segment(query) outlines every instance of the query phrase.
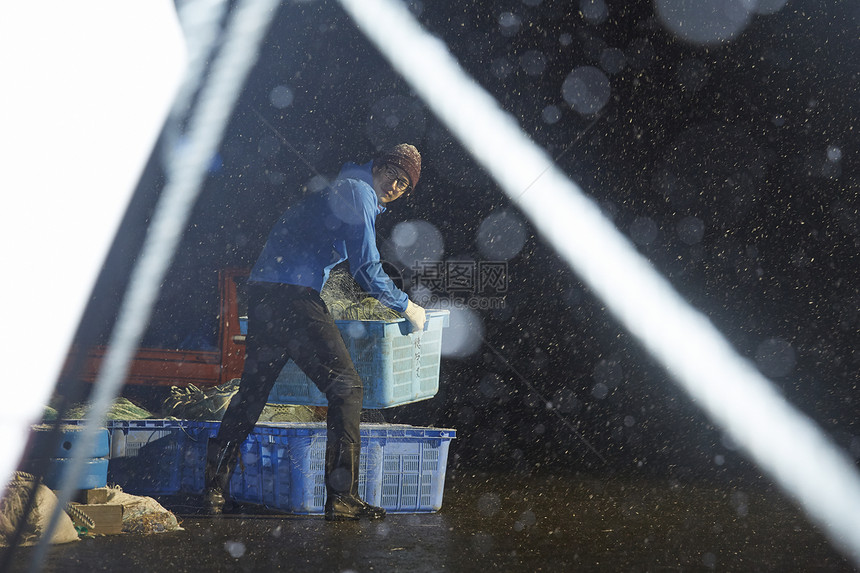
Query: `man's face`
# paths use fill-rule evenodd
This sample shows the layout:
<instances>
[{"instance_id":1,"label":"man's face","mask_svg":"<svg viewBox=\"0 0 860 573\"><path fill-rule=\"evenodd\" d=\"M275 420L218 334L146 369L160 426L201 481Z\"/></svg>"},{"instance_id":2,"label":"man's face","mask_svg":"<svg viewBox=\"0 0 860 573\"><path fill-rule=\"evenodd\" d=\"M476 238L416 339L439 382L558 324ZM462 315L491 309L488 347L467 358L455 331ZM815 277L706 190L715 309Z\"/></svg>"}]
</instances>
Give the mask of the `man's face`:
<instances>
[{"instance_id":1,"label":"man's face","mask_svg":"<svg viewBox=\"0 0 860 573\"><path fill-rule=\"evenodd\" d=\"M388 203L397 199L403 195L410 187L409 179L404 171L398 167L390 164L386 164L378 167L373 167L373 187L380 203Z\"/></svg>"}]
</instances>

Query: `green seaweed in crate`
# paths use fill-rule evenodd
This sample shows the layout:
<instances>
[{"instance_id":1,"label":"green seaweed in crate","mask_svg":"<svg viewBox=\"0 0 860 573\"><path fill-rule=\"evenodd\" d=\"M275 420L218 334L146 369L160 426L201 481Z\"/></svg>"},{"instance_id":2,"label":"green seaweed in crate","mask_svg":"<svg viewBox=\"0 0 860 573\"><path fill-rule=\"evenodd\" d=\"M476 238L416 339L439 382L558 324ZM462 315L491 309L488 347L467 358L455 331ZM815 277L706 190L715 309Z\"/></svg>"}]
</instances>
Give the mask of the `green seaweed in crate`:
<instances>
[{"instance_id":1,"label":"green seaweed in crate","mask_svg":"<svg viewBox=\"0 0 860 573\"><path fill-rule=\"evenodd\" d=\"M336 269L330 275L321 293L322 298L335 320L380 320L390 322L401 318L400 313L381 304L377 299L367 295L355 281L349 273L341 269Z\"/></svg>"}]
</instances>

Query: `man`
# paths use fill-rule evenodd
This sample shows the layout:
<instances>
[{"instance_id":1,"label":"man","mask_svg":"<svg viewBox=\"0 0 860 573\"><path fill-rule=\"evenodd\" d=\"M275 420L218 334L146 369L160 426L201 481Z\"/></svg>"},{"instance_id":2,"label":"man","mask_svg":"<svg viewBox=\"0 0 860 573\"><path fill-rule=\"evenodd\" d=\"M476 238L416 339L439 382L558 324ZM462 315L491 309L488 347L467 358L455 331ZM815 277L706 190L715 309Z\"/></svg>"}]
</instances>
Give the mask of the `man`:
<instances>
[{"instance_id":1,"label":"man","mask_svg":"<svg viewBox=\"0 0 860 573\"><path fill-rule=\"evenodd\" d=\"M359 423L364 389L340 333L319 294L333 267L346 259L358 284L382 303L406 316L415 331L424 330L425 310L411 301L384 273L376 245L375 220L388 204L415 188L420 175L421 157L415 146L400 143L379 158L363 165L346 163L336 181L319 194L312 194L287 210L273 228L248 280L248 329L245 364L240 386L226 411L217 437L208 442L205 498L210 514L220 514L225 503L231 474L240 447L261 414L274 383L284 365L291 358L328 398L325 468L326 497L325 520L349 520L384 517L385 509L369 505L358 497L360 442Z\"/></svg>"}]
</instances>

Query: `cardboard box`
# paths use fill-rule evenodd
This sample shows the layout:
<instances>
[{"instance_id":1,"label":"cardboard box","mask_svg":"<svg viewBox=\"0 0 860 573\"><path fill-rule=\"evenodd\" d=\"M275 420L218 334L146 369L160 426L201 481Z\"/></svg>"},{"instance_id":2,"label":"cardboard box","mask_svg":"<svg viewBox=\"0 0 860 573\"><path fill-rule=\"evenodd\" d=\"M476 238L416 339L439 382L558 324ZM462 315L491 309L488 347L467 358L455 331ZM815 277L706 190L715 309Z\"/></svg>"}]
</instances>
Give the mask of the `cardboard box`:
<instances>
[{"instance_id":1,"label":"cardboard box","mask_svg":"<svg viewBox=\"0 0 860 573\"><path fill-rule=\"evenodd\" d=\"M88 504L106 504L108 501L108 495L110 491L108 488L99 488L95 489L83 490L81 503Z\"/></svg>"},{"instance_id":2,"label":"cardboard box","mask_svg":"<svg viewBox=\"0 0 860 573\"><path fill-rule=\"evenodd\" d=\"M88 533L94 535L105 535L118 534L122 533L122 523L123 509L121 505L115 504L72 504L68 513L76 526L85 527Z\"/></svg>"}]
</instances>

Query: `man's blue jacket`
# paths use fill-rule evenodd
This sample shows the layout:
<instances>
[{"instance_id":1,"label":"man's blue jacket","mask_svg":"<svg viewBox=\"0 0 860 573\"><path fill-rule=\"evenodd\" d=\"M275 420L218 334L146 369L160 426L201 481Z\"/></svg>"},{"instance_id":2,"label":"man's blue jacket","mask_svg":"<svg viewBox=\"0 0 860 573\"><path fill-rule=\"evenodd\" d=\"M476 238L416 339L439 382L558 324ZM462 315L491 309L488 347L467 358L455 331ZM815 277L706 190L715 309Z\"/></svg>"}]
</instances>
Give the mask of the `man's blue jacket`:
<instances>
[{"instance_id":1,"label":"man's blue jacket","mask_svg":"<svg viewBox=\"0 0 860 573\"><path fill-rule=\"evenodd\" d=\"M287 209L272 229L263 250L251 272L250 280L256 282L272 282L306 286L321 291L333 267L348 259L351 273L365 291L390 308L403 312L408 304L407 294L398 289L383 270L376 244L375 219L386 208L380 204L372 186L372 162L363 165L345 164L336 181L319 193L314 193Z\"/></svg>"}]
</instances>

